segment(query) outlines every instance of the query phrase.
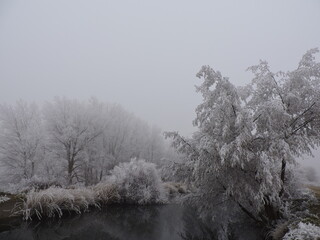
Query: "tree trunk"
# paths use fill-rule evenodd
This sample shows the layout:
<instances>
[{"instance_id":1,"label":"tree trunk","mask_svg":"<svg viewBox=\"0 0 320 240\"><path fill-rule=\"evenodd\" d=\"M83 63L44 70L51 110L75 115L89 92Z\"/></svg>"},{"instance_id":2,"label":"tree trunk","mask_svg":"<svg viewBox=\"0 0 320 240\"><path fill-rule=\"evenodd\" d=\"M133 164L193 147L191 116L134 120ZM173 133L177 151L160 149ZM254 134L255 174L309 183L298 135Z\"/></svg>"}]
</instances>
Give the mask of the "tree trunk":
<instances>
[{"instance_id":1,"label":"tree trunk","mask_svg":"<svg viewBox=\"0 0 320 240\"><path fill-rule=\"evenodd\" d=\"M265 196L266 202L264 206L264 214L268 220L268 221L272 220L276 220L279 219L281 214L280 215L279 209L275 208L269 200L269 196ZM286 167L286 163L285 159L282 159L281 169L281 173L280 178L282 183L280 192L279 193L279 197L283 197L282 196L284 192L285 176Z\"/></svg>"},{"instance_id":2,"label":"tree trunk","mask_svg":"<svg viewBox=\"0 0 320 240\"><path fill-rule=\"evenodd\" d=\"M35 164L33 161L31 164L31 177L35 176L34 175L35 168Z\"/></svg>"},{"instance_id":3,"label":"tree trunk","mask_svg":"<svg viewBox=\"0 0 320 240\"><path fill-rule=\"evenodd\" d=\"M99 179L99 181L101 181L103 176L103 170L101 168Z\"/></svg>"},{"instance_id":4,"label":"tree trunk","mask_svg":"<svg viewBox=\"0 0 320 240\"><path fill-rule=\"evenodd\" d=\"M74 163L71 159L69 162L68 160L68 182L70 186L72 183L73 173L73 169Z\"/></svg>"},{"instance_id":5,"label":"tree trunk","mask_svg":"<svg viewBox=\"0 0 320 240\"><path fill-rule=\"evenodd\" d=\"M27 167L27 157L25 152L23 152L23 172L24 178L28 179L26 178L28 178Z\"/></svg>"},{"instance_id":6,"label":"tree trunk","mask_svg":"<svg viewBox=\"0 0 320 240\"><path fill-rule=\"evenodd\" d=\"M281 174L281 178L282 184L281 189L279 193L279 195L281 198L284 192L285 177L286 163L285 159L282 159Z\"/></svg>"},{"instance_id":7,"label":"tree trunk","mask_svg":"<svg viewBox=\"0 0 320 240\"><path fill-rule=\"evenodd\" d=\"M74 158L72 156L70 148L68 148L66 149L67 153L66 151L66 156L68 164L67 168L68 180L68 184L71 185L72 183L73 176L74 162Z\"/></svg>"},{"instance_id":8,"label":"tree trunk","mask_svg":"<svg viewBox=\"0 0 320 240\"><path fill-rule=\"evenodd\" d=\"M264 203L264 215L268 223L269 222L276 220L280 218L280 214L279 209L274 207L269 201L266 201L265 205ZM267 198L268 200L268 197Z\"/></svg>"}]
</instances>

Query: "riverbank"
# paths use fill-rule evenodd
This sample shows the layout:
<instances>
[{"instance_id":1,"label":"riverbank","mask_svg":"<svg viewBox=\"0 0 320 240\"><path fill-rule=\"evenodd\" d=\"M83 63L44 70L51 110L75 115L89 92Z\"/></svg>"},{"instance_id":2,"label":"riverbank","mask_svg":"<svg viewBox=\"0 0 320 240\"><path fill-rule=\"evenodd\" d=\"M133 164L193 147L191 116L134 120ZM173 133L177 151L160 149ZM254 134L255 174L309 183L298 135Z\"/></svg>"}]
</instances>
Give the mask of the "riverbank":
<instances>
[{"instance_id":1,"label":"riverbank","mask_svg":"<svg viewBox=\"0 0 320 240\"><path fill-rule=\"evenodd\" d=\"M14 215L13 212L16 206L23 203L22 196L13 194L0 192L0 232L5 231L10 229L14 226L18 226L22 221L22 217L20 216Z\"/></svg>"},{"instance_id":2,"label":"riverbank","mask_svg":"<svg viewBox=\"0 0 320 240\"><path fill-rule=\"evenodd\" d=\"M286 239L295 239L293 238L284 238L286 233L288 237L288 232L295 232L302 231L300 226L305 227L312 226L312 229L316 229L313 226L320 228L320 186L308 186L313 192L318 201L313 201L305 207L306 214L302 215L298 218L291 219L290 222L285 223L279 228L283 227L282 232L278 234L278 238L273 238L277 240ZM0 201L0 232L6 231L20 226L24 222L22 214L14 216L13 214L13 210L17 204L22 206L23 202L27 200L25 196L21 195L17 195L5 193L0 193L0 199L8 199L5 201ZM177 183L164 183L164 187L169 196L179 195L188 192L184 185ZM108 191L104 191L104 197L108 197L110 205L112 203L110 196L115 194L109 194L112 192L108 186ZM102 197L101 192L102 189L106 190L106 186L100 186L98 192L96 188L96 193L100 192L98 196ZM76 191L77 193L84 192L76 189L59 189L62 191ZM42 190L37 193L41 192L42 195L46 200L48 195L44 194L47 190ZM120 204L111 205L111 209L116 208ZM72 212L68 211L66 217L73 215ZM90 212L96 212L94 208L90 208ZM75 210L73 214L78 214ZM85 211L81 211L81 216ZM123 205L125 207L131 205ZM48 191L52 194L54 192ZM98 212L103 210L101 208ZM36 220L38 218L34 215ZM109 204L107 208L109 210ZM169 201L172 203L173 201Z\"/></svg>"},{"instance_id":3,"label":"riverbank","mask_svg":"<svg viewBox=\"0 0 320 240\"><path fill-rule=\"evenodd\" d=\"M142 193L130 195L125 192L120 188L112 184L104 183L100 183L94 186L88 187L71 188L53 187L49 187L48 189L40 190L31 189L23 194L13 194L0 192L0 224L5 223L10 219L16 218L18 217L31 220L34 215L39 220L43 217L62 217L63 212L73 212L80 214L87 211L92 208L99 208L104 205L117 204L135 204L139 205L150 204L161 204L169 202L167 201L173 202L176 197L189 192L184 184L171 182L162 183L163 192L161 196L154 191L151 193L144 191L144 194L148 193L149 197L147 198L142 195ZM140 194L142 198L136 198Z\"/></svg>"},{"instance_id":4,"label":"riverbank","mask_svg":"<svg viewBox=\"0 0 320 240\"><path fill-rule=\"evenodd\" d=\"M309 189L312 190L312 191L317 199L317 202L314 203L309 206L310 215L312 215L303 221L311 223L319 227L320 227L320 186L308 186Z\"/></svg>"},{"instance_id":5,"label":"riverbank","mask_svg":"<svg viewBox=\"0 0 320 240\"><path fill-rule=\"evenodd\" d=\"M320 186L308 185L307 184L306 188L310 189L313 194L315 198L308 201L297 199L294 204L295 206L292 212L293 214L287 221L279 223L276 228L272 230L271 235L272 239L277 240L286 240L305 239L309 239L320 240Z\"/></svg>"}]
</instances>

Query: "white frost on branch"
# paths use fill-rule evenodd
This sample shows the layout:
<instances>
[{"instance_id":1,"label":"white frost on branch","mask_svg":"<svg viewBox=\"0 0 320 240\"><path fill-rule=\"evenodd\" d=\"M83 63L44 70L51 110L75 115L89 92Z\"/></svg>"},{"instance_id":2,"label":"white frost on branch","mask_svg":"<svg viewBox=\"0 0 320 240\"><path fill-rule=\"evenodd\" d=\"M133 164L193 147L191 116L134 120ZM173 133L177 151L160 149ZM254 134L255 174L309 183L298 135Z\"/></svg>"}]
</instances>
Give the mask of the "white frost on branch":
<instances>
[{"instance_id":1,"label":"white frost on branch","mask_svg":"<svg viewBox=\"0 0 320 240\"><path fill-rule=\"evenodd\" d=\"M284 214L281 209L294 193L290 192L293 188L288 188L290 180L291 170L296 163L296 158L304 154L311 154L312 149L320 145L320 63L315 61L314 54L319 51L313 48L303 56L297 69L286 73L281 72L273 73L266 61L261 61L258 65L248 68L254 75L251 83L244 87L236 87L225 77L208 66L203 66L197 75L203 82L195 89L203 96L203 101L196 109L196 117L193 123L198 129L190 139L185 139L175 132L167 133L167 137L171 138L176 149L187 156L187 164L194 166L189 178L190 182L198 187L198 192L193 200L196 205L202 204L203 213L211 215L217 215L221 206L234 207L253 219L260 222L268 222L280 217Z\"/></svg>"},{"instance_id":2,"label":"white frost on branch","mask_svg":"<svg viewBox=\"0 0 320 240\"><path fill-rule=\"evenodd\" d=\"M319 239L320 237L320 227L314 225L310 223L307 223L299 222L297 226L293 226L289 227L289 232L284 235L283 240L297 240L295 239L312 240Z\"/></svg>"}]
</instances>

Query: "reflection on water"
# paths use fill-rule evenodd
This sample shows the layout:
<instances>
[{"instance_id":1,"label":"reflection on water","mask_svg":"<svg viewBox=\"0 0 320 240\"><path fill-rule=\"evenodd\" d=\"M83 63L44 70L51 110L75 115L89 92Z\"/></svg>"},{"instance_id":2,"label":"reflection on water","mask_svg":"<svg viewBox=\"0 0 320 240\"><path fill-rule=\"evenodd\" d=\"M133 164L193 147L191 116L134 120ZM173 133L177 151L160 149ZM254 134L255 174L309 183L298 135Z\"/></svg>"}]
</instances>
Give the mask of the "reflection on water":
<instances>
[{"instance_id":1,"label":"reflection on water","mask_svg":"<svg viewBox=\"0 0 320 240\"><path fill-rule=\"evenodd\" d=\"M179 240L194 240L217 239L217 233L198 219L195 214L190 208L177 205L165 205L161 206L111 206L106 210L87 213L80 216L71 216L63 219L40 222L24 222L11 230L0 233L0 239L4 239L11 240L15 239L34 240L51 240L55 239L64 240L101 240ZM232 239L258 239L257 234L250 229L252 238L249 236L248 232L244 234L237 233L238 236Z\"/></svg>"}]
</instances>

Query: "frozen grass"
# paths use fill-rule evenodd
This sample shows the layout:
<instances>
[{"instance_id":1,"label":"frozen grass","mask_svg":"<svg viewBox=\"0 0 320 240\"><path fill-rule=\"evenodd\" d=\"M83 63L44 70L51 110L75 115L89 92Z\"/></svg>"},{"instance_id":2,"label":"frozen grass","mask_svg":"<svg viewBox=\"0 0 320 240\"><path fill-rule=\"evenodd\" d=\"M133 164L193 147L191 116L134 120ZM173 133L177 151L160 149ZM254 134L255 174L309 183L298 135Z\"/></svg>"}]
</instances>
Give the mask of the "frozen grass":
<instances>
[{"instance_id":1,"label":"frozen grass","mask_svg":"<svg viewBox=\"0 0 320 240\"><path fill-rule=\"evenodd\" d=\"M100 205L109 204L119 202L119 195L115 186L107 183L100 183L92 188L84 188L68 189L53 187L51 187L45 190L37 191L32 190L27 194L20 210L15 213L17 214L22 213L25 220L32 220L33 217L37 217L40 221L44 217L62 217L65 212L80 214L83 212L88 211L90 207L100 208Z\"/></svg>"},{"instance_id":2,"label":"frozen grass","mask_svg":"<svg viewBox=\"0 0 320 240\"><path fill-rule=\"evenodd\" d=\"M28 193L22 207L21 211L25 220L32 219L35 215L39 220L43 217L61 217L63 214L63 212L74 212L78 214L88 210L90 206L100 207L99 206L95 199L93 190L85 188L75 189L67 189L52 187L48 188L48 189L37 192L33 190Z\"/></svg>"},{"instance_id":3,"label":"frozen grass","mask_svg":"<svg viewBox=\"0 0 320 240\"><path fill-rule=\"evenodd\" d=\"M99 183L93 187L95 201L102 205L107 204L118 203L120 200L120 196L117 189L116 185L113 184Z\"/></svg>"}]
</instances>

